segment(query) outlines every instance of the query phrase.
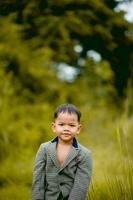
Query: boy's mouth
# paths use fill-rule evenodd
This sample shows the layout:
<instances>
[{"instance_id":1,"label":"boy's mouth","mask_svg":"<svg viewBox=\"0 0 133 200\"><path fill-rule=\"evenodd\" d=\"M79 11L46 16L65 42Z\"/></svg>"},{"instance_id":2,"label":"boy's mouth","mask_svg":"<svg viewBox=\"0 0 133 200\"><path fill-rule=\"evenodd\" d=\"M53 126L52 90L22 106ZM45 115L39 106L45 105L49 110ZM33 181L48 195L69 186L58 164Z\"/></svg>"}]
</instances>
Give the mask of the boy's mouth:
<instances>
[{"instance_id":1,"label":"boy's mouth","mask_svg":"<svg viewBox=\"0 0 133 200\"><path fill-rule=\"evenodd\" d=\"M63 133L64 136L71 136L71 134L69 133Z\"/></svg>"}]
</instances>

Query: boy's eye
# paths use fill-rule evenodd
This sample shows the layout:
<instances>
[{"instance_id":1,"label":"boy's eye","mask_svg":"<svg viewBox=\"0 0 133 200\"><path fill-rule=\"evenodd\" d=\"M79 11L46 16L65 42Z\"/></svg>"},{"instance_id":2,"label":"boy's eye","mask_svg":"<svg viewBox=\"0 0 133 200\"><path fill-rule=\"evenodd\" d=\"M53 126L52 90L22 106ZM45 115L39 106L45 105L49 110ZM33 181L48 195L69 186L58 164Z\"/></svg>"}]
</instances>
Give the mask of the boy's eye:
<instances>
[{"instance_id":1,"label":"boy's eye","mask_svg":"<svg viewBox=\"0 0 133 200\"><path fill-rule=\"evenodd\" d=\"M75 125L74 124L70 124L71 127L75 127Z\"/></svg>"},{"instance_id":2,"label":"boy's eye","mask_svg":"<svg viewBox=\"0 0 133 200\"><path fill-rule=\"evenodd\" d=\"M57 125L62 126L65 125L61 123Z\"/></svg>"}]
</instances>

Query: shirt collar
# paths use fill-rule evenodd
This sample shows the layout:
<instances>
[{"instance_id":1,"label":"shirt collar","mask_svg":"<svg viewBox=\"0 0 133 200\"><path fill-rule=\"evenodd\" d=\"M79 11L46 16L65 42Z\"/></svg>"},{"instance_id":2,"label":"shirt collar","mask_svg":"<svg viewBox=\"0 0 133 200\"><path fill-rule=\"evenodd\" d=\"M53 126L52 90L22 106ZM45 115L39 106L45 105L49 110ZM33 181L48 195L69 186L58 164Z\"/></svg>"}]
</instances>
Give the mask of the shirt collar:
<instances>
[{"instance_id":1,"label":"shirt collar","mask_svg":"<svg viewBox=\"0 0 133 200\"><path fill-rule=\"evenodd\" d=\"M78 149L78 143L76 138L74 138L72 144L72 146L77 149ZM50 141L52 142L50 143L58 142L58 136L56 137Z\"/></svg>"}]
</instances>

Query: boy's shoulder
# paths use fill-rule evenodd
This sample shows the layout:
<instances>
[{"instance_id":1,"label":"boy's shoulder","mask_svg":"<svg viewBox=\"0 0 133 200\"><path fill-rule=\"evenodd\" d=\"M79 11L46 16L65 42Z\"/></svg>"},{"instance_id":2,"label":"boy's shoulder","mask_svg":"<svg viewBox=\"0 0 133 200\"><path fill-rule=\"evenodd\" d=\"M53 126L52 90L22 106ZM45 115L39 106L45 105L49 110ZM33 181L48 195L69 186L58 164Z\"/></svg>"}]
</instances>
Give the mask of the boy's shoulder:
<instances>
[{"instance_id":1,"label":"boy's shoulder","mask_svg":"<svg viewBox=\"0 0 133 200\"><path fill-rule=\"evenodd\" d=\"M88 163L88 166L91 166L92 164L92 154L90 149L78 143L79 151L78 157L78 161L82 163L83 162L84 163Z\"/></svg>"},{"instance_id":2,"label":"boy's shoulder","mask_svg":"<svg viewBox=\"0 0 133 200\"><path fill-rule=\"evenodd\" d=\"M48 142L41 143L40 148L44 149L48 147L51 142L52 141L48 141Z\"/></svg>"},{"instance_id":3,"label":"boy's shoulder","mask_svg":"<svg viewBox=\"0 0 133 200\"><path fill-rule=\"evenodd\" d=\"M88 156L86 155L91 156L92 152L91 154L91 150L83 145L82 146L79 142L78 144L79 148L81 154L85 156Z\"/></svg>"}]
</instances>

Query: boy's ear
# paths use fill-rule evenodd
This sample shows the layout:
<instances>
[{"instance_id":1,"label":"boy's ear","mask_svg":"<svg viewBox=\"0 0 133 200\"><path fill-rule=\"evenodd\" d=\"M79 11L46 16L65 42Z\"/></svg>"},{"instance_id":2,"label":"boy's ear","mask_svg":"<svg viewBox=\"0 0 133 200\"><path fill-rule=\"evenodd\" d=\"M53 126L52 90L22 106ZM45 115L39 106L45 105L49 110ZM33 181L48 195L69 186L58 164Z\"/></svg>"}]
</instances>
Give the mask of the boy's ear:
<instances>
[{"instance_id":1,"label":"boy's ear","mask_svg":"<svg viewBox=\"0 0 133 200\"><path fill-rule=\"evenodd\" d=\"M79 134L81 130L82 126L83 125L79 124L77 134Z\"/></svg>"},{"instance_id":2,"label":"boy's ear","mask_svg":"<svg viewBox=\"0 0 133 200\"><path fill-rule=\"evenodd\" d=\"M55 131L55 123L53 121L51 124L51 128L54 133Z\"/></svg>"}]
</instances>

